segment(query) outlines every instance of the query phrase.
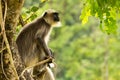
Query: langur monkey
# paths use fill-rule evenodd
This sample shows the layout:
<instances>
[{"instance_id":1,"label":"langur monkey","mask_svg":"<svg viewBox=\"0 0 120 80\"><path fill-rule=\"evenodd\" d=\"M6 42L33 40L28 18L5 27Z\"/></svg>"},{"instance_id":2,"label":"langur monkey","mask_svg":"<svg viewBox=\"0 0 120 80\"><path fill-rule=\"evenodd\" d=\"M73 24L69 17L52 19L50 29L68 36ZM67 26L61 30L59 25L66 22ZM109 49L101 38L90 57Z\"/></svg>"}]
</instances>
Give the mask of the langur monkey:
<instances>
[{"instance_id":1,"label":"langur monkey","mask_svg":"<svg viewBox=\"0 0 120 80\"><path fill-rule=\"evenodd\" d=\"M18 48L18 52L22 62L25 67L25 68L34 65L39 62L45 59L46 58L53 57L53 55L51 53L50 48L49 50L47 43L48 45L48 42L50 35L51 32L53 27L61 26L60 18L59 17L59 13L52 9L48 9L50 10L46 10L42 16L28 24L24 26L20 33L19 34L16 40L17 48ZM43 71L40 72L42 73L43 72L45 75L43 76L47 77L47 75L52 77L50 78L52 79L42 79L45 80L55 80L53 76L53 73L52 73L50 68L46 65L48 64L44 64L39 66L39 70L44 70ZM34 66L33 73L34 74L36 70ZM40 78L39 80L41 80Z\"/></svg>"}]
</instances>

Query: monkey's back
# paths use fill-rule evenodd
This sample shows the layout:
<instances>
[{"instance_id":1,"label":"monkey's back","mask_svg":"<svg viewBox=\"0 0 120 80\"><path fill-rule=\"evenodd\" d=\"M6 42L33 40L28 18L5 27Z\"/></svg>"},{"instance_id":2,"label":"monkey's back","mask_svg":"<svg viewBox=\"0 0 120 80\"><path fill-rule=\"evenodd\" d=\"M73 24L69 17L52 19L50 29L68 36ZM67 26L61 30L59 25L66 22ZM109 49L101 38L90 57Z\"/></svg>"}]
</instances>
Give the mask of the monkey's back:
<instances>
[{"instance_id":1,"label":"monkey's back","mask_svg":"<svg viewBox=\"0 0 120 80\"><path fill-rule=\"evenodd\" d=\"M51 27L48 25L43 24L45 23L43 19L40 18L23 27L22 31L20 32L16 40L16 42L18 49L19 54L21 58L25 65L25 66L29 66L33 64L33 65L39 61L43 58L44 55L45 57L44 51L42 49L38 49L38 46L36 41L36 37L41 37L43 40L45 37L45 36L47 33L48 32L45 27Z\"/></svg>"}]
</instances>

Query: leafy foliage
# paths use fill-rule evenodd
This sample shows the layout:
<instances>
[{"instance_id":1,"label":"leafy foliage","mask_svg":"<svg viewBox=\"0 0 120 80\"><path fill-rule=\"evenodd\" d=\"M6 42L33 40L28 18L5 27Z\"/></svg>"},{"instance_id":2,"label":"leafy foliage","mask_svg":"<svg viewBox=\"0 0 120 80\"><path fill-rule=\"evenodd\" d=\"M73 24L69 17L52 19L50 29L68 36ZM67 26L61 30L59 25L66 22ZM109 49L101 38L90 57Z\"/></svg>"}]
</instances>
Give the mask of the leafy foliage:
<instances>
[{"instance_id":1,"label":"leafy foliage","mask_svg":"<svg viewBox=\"0 0 120 80\"><path fill-rule=\"evenodd\" d=\"M82 15L79 17L83 20L82 21L83 24L87 22L88 21L88 17L91 16L95 16L95 17L100 19L100 26L101 30L108 33L108 34L113 33L115 34L118 28L117 27L117 23L116 25L117 20L117 16L118 18L117 14L120 14L120 0L84 0L84 7L82 11Z\"/></svg>"}]
</instances>

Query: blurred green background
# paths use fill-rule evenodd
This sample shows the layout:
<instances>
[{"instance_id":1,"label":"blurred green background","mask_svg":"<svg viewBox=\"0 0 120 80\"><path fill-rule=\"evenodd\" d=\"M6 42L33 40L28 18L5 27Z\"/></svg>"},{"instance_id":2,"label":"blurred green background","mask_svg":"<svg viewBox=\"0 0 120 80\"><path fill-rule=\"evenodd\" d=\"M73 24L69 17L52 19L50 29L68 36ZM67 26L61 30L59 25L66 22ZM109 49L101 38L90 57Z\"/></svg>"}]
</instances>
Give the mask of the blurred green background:
<instances>
[{"instance_id":1,"label":"blurred green background","mask_svg":"<svg viewBox=\"0 0 120 80\"><path fill-rule=\"evenodd\" d=\"M120 30L119 28L120 24L120 20L118 17L117 22L118 29L117 30L117 34L113 34L109 35L105 33L100 29L99 24L100 26L100 21L98 18L92 17L92 16L88 18L88 22L86 24L82 24L82 20L80 18L81 13L83 8L84 8L84 0L80 1L81 0L51 0L45 1L47 0L42 0L41 2L38 0L26 0L24 6L22 10L22 16L24 20L27 19L26 23L30 22L31 21L35 18L41 15L44 10L51 8L56 10L59 11L62 23L62 27L58 28L54 28L53 33L52 31L51 37L49 43L49 47L54 51L55 59L56 64L57 62L57 67L53 70L55 74L56 80L120 80ZM21 27L19 25L16 30L19 31ZM28 17L31 16L32 14L32 17ZM39 7L39 8L36 7L40 6Z\"/></svg>"}]
</instances>

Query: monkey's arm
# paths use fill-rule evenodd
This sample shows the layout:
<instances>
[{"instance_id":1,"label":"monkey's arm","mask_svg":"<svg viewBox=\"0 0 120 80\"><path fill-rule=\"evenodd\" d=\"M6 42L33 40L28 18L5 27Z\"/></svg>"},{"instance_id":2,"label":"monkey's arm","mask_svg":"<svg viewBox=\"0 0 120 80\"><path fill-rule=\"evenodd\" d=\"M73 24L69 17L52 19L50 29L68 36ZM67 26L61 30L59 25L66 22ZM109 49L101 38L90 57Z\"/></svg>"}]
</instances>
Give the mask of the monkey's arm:
<instances>
[{"instance_id":1,"label":"monkey's arm","mask_svg":"<svg viewBox=\"0 0 120 80\"><path fill-rule=\"evenodd\" d=\"M37 37L37 39L38 45L42 47L39 47L40 48L43 47L42 48L44 51L47 57L53 57L51 53L51 52L47 46L47 45L44 40L40 37Z\"/></svg>"}]
</instances>

